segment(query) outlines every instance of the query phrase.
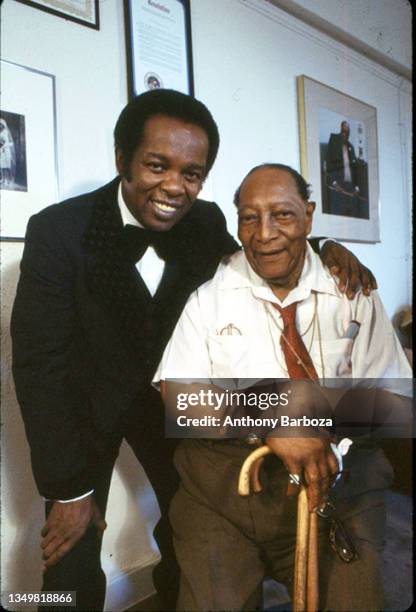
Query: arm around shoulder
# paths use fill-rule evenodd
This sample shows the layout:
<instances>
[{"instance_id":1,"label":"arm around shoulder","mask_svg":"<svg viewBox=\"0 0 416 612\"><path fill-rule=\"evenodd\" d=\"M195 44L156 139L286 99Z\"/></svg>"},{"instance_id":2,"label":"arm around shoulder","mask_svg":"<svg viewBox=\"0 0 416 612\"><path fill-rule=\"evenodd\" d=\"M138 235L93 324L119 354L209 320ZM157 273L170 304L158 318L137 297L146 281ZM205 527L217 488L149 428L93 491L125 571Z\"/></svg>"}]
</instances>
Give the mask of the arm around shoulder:
<instances>
[{"instance_id":1,"label":"arm around shoulder","mask_svg":"<svg viewBox=\"0 0 416 612\"><path fill-rule=\"evenodd\" d=\"M226 219L220 207L214 202L209 202L198 200L199 206L195 212L199 215L201 226L203 227L204 237L210 236L210 242L215 250L215 253L221 257L225 255L233 253L241 248L232 235L228 232Z\"/></svg>"}]
</instances>

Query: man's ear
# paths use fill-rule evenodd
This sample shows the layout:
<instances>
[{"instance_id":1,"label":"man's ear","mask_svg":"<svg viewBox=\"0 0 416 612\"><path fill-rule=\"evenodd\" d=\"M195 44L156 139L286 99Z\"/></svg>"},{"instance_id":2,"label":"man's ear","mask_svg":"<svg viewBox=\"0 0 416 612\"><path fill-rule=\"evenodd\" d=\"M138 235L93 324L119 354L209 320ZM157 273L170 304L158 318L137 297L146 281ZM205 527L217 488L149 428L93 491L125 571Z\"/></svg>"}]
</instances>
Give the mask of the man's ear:
<instances>
[{"instance_id":1,"label":"man's ear","mask_svg":"<svg viewBox=\"0 0 416 612\"><path fill-rule=\"evenodd\" d=\"M130 179L130 175L129 168L126 168L126 166L123 154L120 148L116 146L115 153L115 160L117 171L120 177L126 179L129 183Z\"/></svg>"},{"instance_id":2,"label":"man's ear","mask_svg":"<svg viewBox=\"0 0 416 612\"><path fill-rule=\"evenodd\" d=\"M123 176L123 158L121 150L117 147L116 146L115 153L115 160L117 171L120 176Z\"/></svg>"},{"instance_id":3,"label":"man's ear","mask_svg":"<svg viewBox=\"0 0 416 612\"><path fill-rule=\"evenodd\" d=\"M316 203L312 201L308 201L306 204L306 208L307 226L308 227L307 231L308 235L311 232L312 228L312 221L314 212L316 207Z\"/></svg>"},{"instance_id":4,"label":"man's ear","mask_svg":"<svg viewBox=\"0 0 416 612\"><path fill-rule=\"evenodd\" d=\"M125 179L129 184L131 180L130 165L126 161L124 156L120 148L116 146L116 167L118 172L122 179Z\"/></svg>"}]
</instances>

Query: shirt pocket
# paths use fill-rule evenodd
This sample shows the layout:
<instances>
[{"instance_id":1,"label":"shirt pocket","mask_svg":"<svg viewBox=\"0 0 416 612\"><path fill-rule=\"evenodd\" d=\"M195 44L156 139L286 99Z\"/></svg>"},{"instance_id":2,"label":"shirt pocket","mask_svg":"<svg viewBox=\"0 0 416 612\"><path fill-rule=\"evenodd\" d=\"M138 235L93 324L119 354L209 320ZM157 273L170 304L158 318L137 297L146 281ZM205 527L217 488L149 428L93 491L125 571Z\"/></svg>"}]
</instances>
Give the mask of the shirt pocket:
<instances>
[{"instance_id":1,"label":"shirt pocket","mask_svg":"<svg viewBox=\"0 0 416 612\"><path fill-rule=\"evenodd\" d=\"M249 377L250 365L250 343L248 338L240 335L210 335L208 338L208 348L212 366L212 378L240 378Z\"/></svg>"},{"instance_id":2,"label":"shirt pocket","mask_svg":"<svg viewBox=\"0 0 416 612\"><path fill-rule=\"evenodd\" d=\"M323 341L314 341L311 348L311 357L318 373L319 377L332 378L350 378L352 375L352 363L351 363L353 344L353 340L345 338Z\"/></svg>"}]
</instances>

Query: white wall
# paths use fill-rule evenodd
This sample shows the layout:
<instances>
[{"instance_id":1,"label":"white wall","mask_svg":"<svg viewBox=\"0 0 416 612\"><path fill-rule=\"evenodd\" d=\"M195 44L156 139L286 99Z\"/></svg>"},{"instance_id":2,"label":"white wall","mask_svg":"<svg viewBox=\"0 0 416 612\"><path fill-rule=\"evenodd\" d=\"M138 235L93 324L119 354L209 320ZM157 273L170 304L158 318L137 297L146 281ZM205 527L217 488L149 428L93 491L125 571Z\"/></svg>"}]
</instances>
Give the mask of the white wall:
<instances>
[{"instance_id":1,"label":"white wall","mask_svg":"<svg viewBox=\"0 0 416 612\"><path fill-rule=\"evenodd\" d=\"M232 194L245 173L251 166L264 161L281 161L300 168L295 76L304 74L377 107L378 120L381 220L382 243L375 245L348 245L375 272L389 315L393 315L400 306L411 301L410 270L410 205L411 99L409 83L297 20L263 0L192 0L192 27L196 95L208 105L219 125L222 140L219 157L208 183L209 194L222 205L232 231L236 228ZM5 0L2 6L2 58L55 74L57 84L59 180L61 198L80 193L111 179L113 175L112 128L119 112L127 100L123 13L121 0L100 1L101 30L97 32L10 0ZM37 495L29 467L29 456L10 374L10 342L7 332L22 249L22 244L2 243L3 426L2 431L2 589L35 590L41 581L38 560L39 531L42 524L42 505ZM157 506L147 480L127 448L123 448L112 484L103 554L104 566L110 580L107 609L120 609L151 592L150 568L158 556L150 534L158 516ZM383 0L385 23L396 20L396 0ZM398 37L395 41L404 57L409 53L407 41ZM351 31L356 32L359 25L351 12ZM346 2L340 20L346 23ZM380 0L366 0L373 8ZM325 6L327 2L316 0L313 4Z\"/></svg>"},{"instance_id":2,"label":"white wall","mask_svg":"<svg viewBox=\"0 0 416 612\"><path fill-rule=\"evenodd\" d=\"M411 122L410 109L410 84L309 27L263 0L229 0L223 2L215 1L209 3L202 1L193 3L193 37L199 42L194 51L197 96L207 103L218 123L222 139L219 156L211 175L212 190L226 214L231 228L235 231L236 221L231 198L238 183L249 168L256 164L268 161L281 161L300 169L296 88L296 76L303 74L359 99L377 108L382 243L374 245L347 244L376 274L383 299L390 317L403 304L411 302L410 265L411 250L409 216L409 170Z\"/></svg>"},{"instance_id":3,"label":"white wall","mask_svg":"<svg viewBox=\"0 0 416 612\"><path fill-rule=\"evenodd\" d=\"M276 0L269 0L283 7L285 4L301 7L344 31L349 33L371 47L409 69L412 67L412 6L408 0Z\"/></svg>"}]
</instances>

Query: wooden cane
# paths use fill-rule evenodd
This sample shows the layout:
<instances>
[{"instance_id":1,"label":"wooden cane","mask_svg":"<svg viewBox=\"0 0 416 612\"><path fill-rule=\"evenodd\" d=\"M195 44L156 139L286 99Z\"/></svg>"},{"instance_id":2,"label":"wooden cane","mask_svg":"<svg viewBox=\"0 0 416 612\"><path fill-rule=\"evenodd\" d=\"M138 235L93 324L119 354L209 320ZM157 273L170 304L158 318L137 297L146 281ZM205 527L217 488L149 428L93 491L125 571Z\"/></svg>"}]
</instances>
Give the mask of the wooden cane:
<instances>
[{"instance_id":1,"label":"wooden cane","mask_svg":"<svg viewBox=\"0 0 416 612\"><path fill-rule=\"evenodd\" d=\"M314 512L309 514L309 536L308 553L307 576L307 612L313 612L318 611L319 597L318 546L318 515Z\"/></svg>"},{"instance_id":2,"label":"wooden cane","mask_svg":"<svg viewBox=\"0 0 416 612\"><path fill-rule=\"evenodd\" d=\"M316 513L309 513L306 489L302 485L298 498L296 543L294 577L293 612L316 612L318 608L318 538L317 517ZM239 494L243 496L249 496L251 488L256 492L261 492L261 485L259 479L259 471L266 455L272 453L271 449L265 445L252 452L245 460L240 472L238 487Z\"/></svg>"},{"instance_id":3,"label":"wooden cane","mask_svg":"<svg viewBox=\"0 0 416 612\"><path fill-rule=\"evenodd\" d=\"M293 607L293 612L303 612L306 610L307 598L307 582L308 560L309 536L309 516L306 489L302 486L298 496L297 517L296 542L294 576Z\"/></svg>"}]
</instances>

